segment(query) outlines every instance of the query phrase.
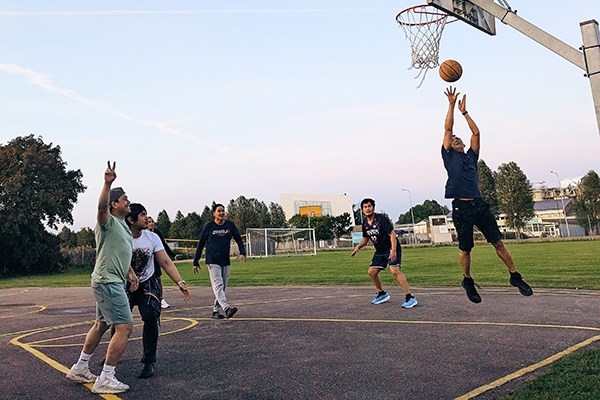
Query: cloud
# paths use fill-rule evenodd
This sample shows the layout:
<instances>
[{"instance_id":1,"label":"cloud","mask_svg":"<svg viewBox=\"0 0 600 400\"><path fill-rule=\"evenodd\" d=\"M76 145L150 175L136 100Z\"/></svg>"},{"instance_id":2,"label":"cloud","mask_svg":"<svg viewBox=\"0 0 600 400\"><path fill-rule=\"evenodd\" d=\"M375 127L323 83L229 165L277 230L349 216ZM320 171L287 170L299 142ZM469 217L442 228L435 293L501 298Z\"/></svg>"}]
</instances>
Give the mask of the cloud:
<instances>
[{"instance_id":1,"label":"cloud","mask_svg":"<svg viewBox=\"0 0 600 400\"><path fill-rule=\"evenodd\" d=\"M98 111L142 126L154 129L160 132L199 144L213 148L217 151L222 152L228 152L232 149L226 146L200 140L189 133L163 122L149 120L121 112L111 110L108 106L100 102L86 98L76 93L75 91L60 87L54 84L49 74L39 72L13 64L0 64L0 72L17 75L23 77L27 83L38 87L46 91L60 95Z\"/></svg>"},{"instance_id":2,"label":"cloud","mask_svg":"<svg viewBox=\"0 0 600 400\"><path fill-rule=\"evenodd\" d=\"M300 13L327 13L350 12L370 12L389 11L389 9L352 9L343 8L339 9L224 9L204 10L198 9L176 10L101 10L79 11L0 11L0 17L26 17L35 16L58 17L75 17L98 16L116 16L159 15L189 15L212 14L251 14L284 13L291 14Z\"/></svg>"}]
</instances>

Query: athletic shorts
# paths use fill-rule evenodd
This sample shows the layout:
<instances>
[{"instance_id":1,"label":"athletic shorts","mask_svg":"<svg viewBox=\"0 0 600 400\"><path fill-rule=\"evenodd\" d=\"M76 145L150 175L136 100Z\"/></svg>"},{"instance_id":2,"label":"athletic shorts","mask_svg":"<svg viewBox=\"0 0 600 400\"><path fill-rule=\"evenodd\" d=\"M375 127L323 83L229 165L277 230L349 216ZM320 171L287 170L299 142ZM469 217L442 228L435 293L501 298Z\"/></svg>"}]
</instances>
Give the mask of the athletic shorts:
<instances>
[{"instance_id":1,"label":"athletic shorts","mask_svg":"<svg viewBox=\"0 0 600 400\"><path fill-rule=\"evenodd\" d=\"M389 259L390 252L389 250L385 252L381 253L376 252L373 256L369 268L374 268L384 270L388 265L391 267L396 267L400 268L401 264L402 252L401 247L398 243L396 250L396 259L392 264Z\"/></svg>"},{"instance_id":2,"label":"athletic shorts","mask_svg":"<svg viewBox=\"0 0 600 400\"><path fill-rule=\"evenodd\" d=\"M125 289L125 284L121 283L100 283L92 282L92 287L96 303L96 319L109 325L133 323L133 319L127 295Z\"/></svg>"},{"instance_id":3,"label":"athletic shorts","mask_svg":"<svg viewBox=\"0 0 600 400\"><path fill-rule=\"evenodd\" d=\"M452 219L457 232L459 243L459 249L463 251L469 251L474 247L473 232L474 225L480 230L489 243L495 243L502 239L502 235L498 227L496 219L492 213L489 206L486 202L480 199L466 200L454 199L452 203Z\"/></svg>"}]
</instances>

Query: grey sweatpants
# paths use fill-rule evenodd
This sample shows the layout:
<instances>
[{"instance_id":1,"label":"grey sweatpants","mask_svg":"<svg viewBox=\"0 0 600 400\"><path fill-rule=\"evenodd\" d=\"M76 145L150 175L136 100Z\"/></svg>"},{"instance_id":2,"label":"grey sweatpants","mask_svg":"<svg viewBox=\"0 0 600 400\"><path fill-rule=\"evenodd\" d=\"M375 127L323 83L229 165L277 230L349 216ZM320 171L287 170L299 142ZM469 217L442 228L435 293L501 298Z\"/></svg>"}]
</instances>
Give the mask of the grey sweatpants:
<instances>
[{"instance_id":1,"label":"grey sweatpants","mask_svg":"<svg viewBox=\"0 0 600 400\"><path fill-rule=\"evenodd\" d=\"M230 265L224 266L219 265L215 264L208 264L208 268L211 282L211 286L215 297L215 301L213 307L213 312L218 312L221 307L224 310L228 308L229 304L226 297L225 292L230 271Z\"/></svg>"}]
</instances>

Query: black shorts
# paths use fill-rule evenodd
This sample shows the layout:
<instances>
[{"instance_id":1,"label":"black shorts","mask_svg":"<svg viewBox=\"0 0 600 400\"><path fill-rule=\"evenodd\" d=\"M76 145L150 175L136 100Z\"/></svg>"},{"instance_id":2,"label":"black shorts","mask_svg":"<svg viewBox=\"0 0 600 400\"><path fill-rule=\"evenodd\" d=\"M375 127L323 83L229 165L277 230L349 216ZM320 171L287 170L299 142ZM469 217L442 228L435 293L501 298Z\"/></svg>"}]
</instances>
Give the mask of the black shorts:
<instances>
[{"instance_id":1,"label":"black shorts","mask_svg":"<svg viewBox=\"0 0 600 400\"><path fill-rule=\"evenodd\" d=\"M467 200L454 199L452 203L452 219L457 232L459 243L459 249L463 251L469 251L474 247L473 232L474 225L480 230L489 243L495 243L502 239L502 235L498 227L496 219L492 213L488 204L481 199Z\"/></svg>"},{"instance_id":2,"label":"black shorts","mask_svg":"<svg viewBox=\"0 0 600 400\"><path fill-rule=\"evenodd\" d=\"M390 267L396 267L400 268L401 264L402 252L401 247L398 243L396 250L396 259L392 264L389 259L390 252L389 250L385 252L381 253L375 253L372 258L370 268L374 268L383 270L387 268L388 263Z\"/></svg>"}]
</instances>

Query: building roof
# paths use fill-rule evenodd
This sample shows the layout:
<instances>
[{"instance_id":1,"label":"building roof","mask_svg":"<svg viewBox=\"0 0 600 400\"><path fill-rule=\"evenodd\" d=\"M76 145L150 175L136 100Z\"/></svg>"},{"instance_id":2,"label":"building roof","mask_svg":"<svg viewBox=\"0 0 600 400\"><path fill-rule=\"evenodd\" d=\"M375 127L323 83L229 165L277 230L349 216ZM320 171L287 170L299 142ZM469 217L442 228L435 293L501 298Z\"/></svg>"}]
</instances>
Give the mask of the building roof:
<instances>
[{"instance_id":1,"label":"building roof","mask_svg":"<svg viewBox=\"0 0 600 400\"><path fill-rule=\"evenodd\" d=\"M534 211L543 211L558 210L562 210L562 201L553 199L547 199L543 200L534 202ZM569 209L568 208L569 203L572 199L565 199L565 208Z\"/></svg>"}]
</instances>

